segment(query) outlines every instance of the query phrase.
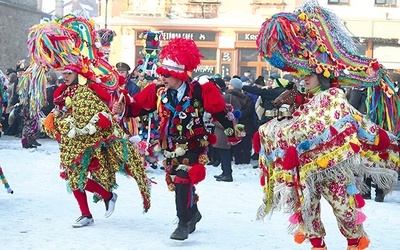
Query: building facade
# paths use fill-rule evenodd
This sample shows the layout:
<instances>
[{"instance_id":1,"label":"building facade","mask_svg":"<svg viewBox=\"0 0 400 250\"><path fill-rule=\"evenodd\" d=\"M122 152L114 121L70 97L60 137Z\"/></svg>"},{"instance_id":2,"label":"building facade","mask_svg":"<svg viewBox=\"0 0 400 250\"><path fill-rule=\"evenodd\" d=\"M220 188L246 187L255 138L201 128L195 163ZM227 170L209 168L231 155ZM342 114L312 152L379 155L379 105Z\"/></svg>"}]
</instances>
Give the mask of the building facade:
<instances>
[{"instance_id":1,"label":"building facade","mask_svg":"<svg viewBox=\"0 0 400 250\"><path fill-rule=\"evenodd\" d=\"M120 61L124 61L134 67L138 59L142 58L140 52L143 47L142 41L139 36L143 30L152 30L163 31L164 37L163 44L173 37L184 37L193 38L205 57L200 67L194 72L193 76L204 73L211 75L218 73L222 75L242 75L246 71L250 71L255 79L259 75L266 77L278 70L273 68L258 55L256 41L258 32L264 20L278 12L291 12L304 0L242 0L238 1L224 0L101 0L99 7L99 17L95 18L96 22L102 27L106 26L115 31L117 35L111 45L110 63L115 64ZM359 43L360 53L372 57L376 57L389 69L400 69L400 55L396 56L399 45L398 41L400 37L400 20L397 16L399 4L394 0L325 0L320 2L321 6L330 8L344 21L350 32ZM367 5L368 12L359 10L365 10ZM369 15L370 10L375 15ZM389 1L394 3L388 5Z\"/></svg>"},{"instance_id":2,"label":"building facade","mask_svg":"<svg viewBox=\"0 0 400 250\"><path fill-rule=\"evenodd\" d=\"M49 16L38 10L38 4L37 0L2 0L0 3L0 69L4 70L8 68L15 68L17 62L23 59L29 60L29 57L27 47L27 41L29 30L31 26L40 22L43 17L47 17Z\"/></svg>"}]
</instances>

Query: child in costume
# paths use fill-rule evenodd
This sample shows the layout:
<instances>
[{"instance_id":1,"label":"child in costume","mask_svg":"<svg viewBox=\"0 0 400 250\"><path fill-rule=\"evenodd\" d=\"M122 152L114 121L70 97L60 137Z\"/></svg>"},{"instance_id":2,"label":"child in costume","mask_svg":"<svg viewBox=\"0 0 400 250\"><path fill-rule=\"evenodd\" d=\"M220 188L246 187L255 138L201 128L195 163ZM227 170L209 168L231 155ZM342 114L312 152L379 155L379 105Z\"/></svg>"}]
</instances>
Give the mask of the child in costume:
<instances>
[{"instance_id":1,"label":"child in costume","mask_svg":"<svg viewBox=\"0 0 400 250\"><path fill-rule=\"evenodd\" d=\"M74 195L81 211L81 215L72 226L81 227L93 224L94 221L88 205L86 190L95 194L94 201L104 200L106 210L105 217L109 217L113 213L118 194L112 192L117 186L115 173L119 172L136 180L143 200L144 212L148 211L150 204L150 183L143 169L143 160L135 149L124 136L123 132L119 125L115 122L108 106L110 99L109 91L115 90L118 84L118 75L106 61L100 57L99 49L96 45L96 38L93 21L81 16L69 15L32 27L29 36L28 47L32 54L31 64L24 76L24 80L28 80L40 87L40 81L45 81L44 67L53 68L62 71L65 83L59 86L54 93L54 103L56 107L46 118L43 122L44 130L48 136L57 140L60 148L60 166L62 171L60 176L67 181L68 187Z\"/></svg>"},{"instance_id":2,"label":"child in costume","mask_svg":"<svg viewBox=\"0 0 400 250\"><path fill-rule=\"evenodd\" d=\"M365 216L360 209L366 204L360 193L365 191L361 177L370 174L376 184L387 193L396 186L399 163L399 150L395 134L399 133L399 117L391 119L392 114L398 113L399 99L393 93L393 86L385 71L376 59L370 59L356 54L354 45L349 38L335 15L319 6L316 1L308 1L295 13L278 13L264 23L260 31L257 42L261 55L274 66L295 75L305 77L306 100L299 99L301 105L293 114L292 118L282 120L274 119L260 127L259 132L262 147L259 161L262 171L261 182L264 188L264 198L258 214L260 218L277 209L284 209L290 213L290 229L294 233L296 242L301 243L305 240L309 240L314 250L328 249L324 242L325 232L320 215L320 200L323 196L332 207L341 233L347 240L348 250L368 248L369 240L362 226ZM371 105L366 117L349 104L344 93L339 87L341 85L369 87L369 101ZM379 105L382 109L373 109Z\"/></svg>"},{"instance_id":3,"label":"child in costume","mask_svg":"<svg viewBox=\"0 0 400 250\"><path fill-rule=\"evenodd\" d=\"M209 143L215 143L215 137L207 132L203 120L204 111L211 113L224 127L229 140L234 143L239 142L241 138L235 130L233 114L229 115L225 112L225 103L219 90L212 81L202 84L195 82L189 83L187 72L196 69L202 56L193 40L178 38L169 41L168 45L163 48L159 56L163 60L161 66L156 71L165 85L150 84L139 93L132 97L126 95L124 99L114 105L114 112L126 116L136 116L157 110L160 118L160 145L164 149L166 178L169 190L175 191L175 202L177 215L179 219L178 226L169 238L176 240L186 240L189 234L195 231L197 222L202 218L197 206L198 198L194 186L205 178L205 165L208 161L206 149Z\"/></svg>"}]
</instances>

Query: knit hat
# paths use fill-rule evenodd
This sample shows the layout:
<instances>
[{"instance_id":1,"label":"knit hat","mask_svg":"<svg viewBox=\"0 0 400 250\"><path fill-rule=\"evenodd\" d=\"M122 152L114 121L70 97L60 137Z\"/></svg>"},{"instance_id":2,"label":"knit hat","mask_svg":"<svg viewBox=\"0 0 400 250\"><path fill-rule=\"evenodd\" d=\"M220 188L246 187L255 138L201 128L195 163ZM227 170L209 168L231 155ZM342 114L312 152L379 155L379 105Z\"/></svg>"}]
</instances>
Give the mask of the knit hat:
<instances>
[{"instance_id":1,"label":"knit hat","mask_svg":"<svg viewBox=\"0 0 400 250\"><path fill-rule=\"evenodd\" d=\"M241 80L237 78L232 78L230 81L230 85L235 89L242 89L243 84Z\"/></svg>"},{"instance_id":2,"label":"knit hat","mask_svg":"<svg viewBox=\"0 0 400 250\"><path fill-rule=\"evenodd\" d=\"M247 76L242 76L240 80L243 82L246 82L250 80Z\"/></svg>"},{"instance_id":3,"label":"knit hat","mask_svg":"<svg viewBox=\"0 0 400 250\"><path fill-rule=\"evenodd\" d=\"M162 59L162 63L160 67L157 68L156 72L160 75L170 75L183 81L185 81L189 78L187 72L190 72L194 70L200 65L200 61L203 57L194 41L190 39L180 38L170 39L168 44L164 47L160 53L159 58Z\"/></svg>"}]
</instances>

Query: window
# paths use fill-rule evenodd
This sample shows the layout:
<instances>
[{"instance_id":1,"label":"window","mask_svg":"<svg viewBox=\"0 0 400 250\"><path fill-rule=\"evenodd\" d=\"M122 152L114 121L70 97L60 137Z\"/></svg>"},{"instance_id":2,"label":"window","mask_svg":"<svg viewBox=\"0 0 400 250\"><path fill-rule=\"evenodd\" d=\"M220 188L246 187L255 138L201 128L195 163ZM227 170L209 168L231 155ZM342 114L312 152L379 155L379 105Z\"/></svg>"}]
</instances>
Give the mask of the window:
<instances>
[{"instance_id":1,"label":"window","mask_svg":"<svg viewBox=\"0 0 400 250\"><path fill-rule=\"evenodd\" d=\"M200 48L199 47L200 53L205 57L201 60L216 60L217 53L216 49Z\"/></svg>"},{"instance_id":2,"label":"window","mask_svg":"<svg viewBox=\"0 0 400 250\"><path fill-rule=\"evenodd\" d=\"M378 5L394 5L396 4L396 0L375 0L375 4Z\"/></svg>"},{"instance_id":3,"label":"window","mask_svg":"<svg viewBox=\"0 0 400 250\"><path fill-rule=\"evenodd\" d=\"M256 62L258 61L259 53L257 49L240 49L239 52L239 61L244 62Z\"/></svg>"},{"instance_id":4,"label":"window","mask_svg":"<svg viewBox=\"0 0 400 250\"><path fill-rule=\"evenodd\" d=\"M328 4L334 4L345 5L349 5L350 0L328 0Z\"/></svg>"}]
</instances>

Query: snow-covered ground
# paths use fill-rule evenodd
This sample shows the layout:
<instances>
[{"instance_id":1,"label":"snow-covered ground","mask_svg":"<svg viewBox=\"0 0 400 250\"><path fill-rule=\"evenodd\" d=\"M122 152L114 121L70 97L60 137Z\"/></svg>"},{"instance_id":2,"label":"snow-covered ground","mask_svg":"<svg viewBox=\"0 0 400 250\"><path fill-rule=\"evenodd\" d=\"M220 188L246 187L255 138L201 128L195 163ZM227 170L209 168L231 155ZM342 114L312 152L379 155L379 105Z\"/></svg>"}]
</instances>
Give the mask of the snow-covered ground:
<instances>
[{"instance_id":1,"label":"snow-covered ground","mask_svg":"<svg viewBox=\"0 0 400 250\"><path fill-rule=\"evenodd\" d=\"M174 194L168 191L164 179L164 171L149 169L148 176L157 183L152 188L152 207L148 213L143 214L141 200L135 181L121 175L117 176L119 187L116 191L119 196L114 214L109 218L104 218L104 203L89 203L95 222L93 226L75 229L70 226L80 214L74 196L66 192L66 183L59 176L59 155L57 142L49 139L41 139L42 146L36 149L23 149L18 138L3 135L0 139L0 163L14 194L8 194L1 186L0 193L0 229L1 249L169 249L280 249L284 250L295 249L303 250L311 248L309 243L296 244L286 230L288 223L288 215L278 211L263 221L255 221L257 210L262 201L262 192L259 182L259 172L250 165L234 166L234 182L228 183L215 181L213 176L220 173L220 167L207 166L207 178L197 186L200 197L199 208L203 216L197 226L197 230L183 242L170 240L169 236L176 227L177 222L174 204ZM384 203L378 203L372 200L368 200L363 210L367 217L364 228L372 240L369 249L382 250L392 250L399 249L400 211L400 186L386 197ZM346 241L337 228L335 219L328 204L323 201L323 219L327 232L326 242L329 250L346 250Z\"/></svg>"}]
</instances>

